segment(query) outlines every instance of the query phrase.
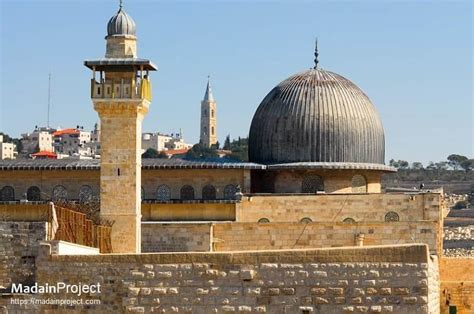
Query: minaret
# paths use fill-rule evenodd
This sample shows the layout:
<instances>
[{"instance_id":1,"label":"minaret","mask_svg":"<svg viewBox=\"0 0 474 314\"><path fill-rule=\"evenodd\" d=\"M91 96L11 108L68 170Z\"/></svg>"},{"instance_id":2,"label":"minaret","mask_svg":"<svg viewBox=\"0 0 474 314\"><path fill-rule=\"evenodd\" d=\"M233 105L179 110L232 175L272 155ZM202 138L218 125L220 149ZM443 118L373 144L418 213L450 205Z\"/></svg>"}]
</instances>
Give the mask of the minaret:
<instances>
[{"instance_id":1,"label":"minaret","mask_svg":"<svg viewBox=\"0 0 474 314\"><path fill-rule=\"evenodd\" d=\"M205 93L204 98L201 102L201 117L200 140L201 144L207 147L216 144L217 140L216 107L216 103L214 100L210 84L210 79L208 76L208 80Z\"/></svg>"},{"instance_id":2,"label":"minaret","mask_svg":"<svg viewBox=\"0 0 474 314\"><path fill-rule=\"evenodd\" d=\"M85 65L92 70L91 89L91 96L94 108L98 113L100 119L101 135L100 203L100 213L102 218L114 221L112 229L112 252L117 253L140 253L141 247L141 144L142 120L147 113L151 100L151 87L149 72L158 69L151 61L137 58L135 21L123 10L121 0L118 12L108 22L107 29L105 58L85 61Z\"/></svg>"}]
</instances>

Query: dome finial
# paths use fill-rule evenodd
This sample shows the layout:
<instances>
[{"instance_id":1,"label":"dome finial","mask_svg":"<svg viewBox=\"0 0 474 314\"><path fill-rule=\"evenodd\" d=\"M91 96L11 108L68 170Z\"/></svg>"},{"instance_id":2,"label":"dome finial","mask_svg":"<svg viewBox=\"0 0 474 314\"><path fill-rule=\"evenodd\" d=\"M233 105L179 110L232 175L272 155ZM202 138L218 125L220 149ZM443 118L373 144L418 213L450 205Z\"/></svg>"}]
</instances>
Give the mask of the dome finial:
<instances>
[{"instance_id":1,"label":"dome finial","mask_svg":"<svg viewBox=\"0 0 474 314\"><path fill-rule=\"evenodd\" d=\"M119 3L119 8L122 9L123 5L123 0L120 0Z\"/></svg>"},{"instance_id":2,"label":"dome finial","mask_svg":"<svg viewBox=\"0 0 474 314\"><path fill-rule=\"evenodd\" d=\"M316 36L315 43L315 50L314 55L315 57L314 62L315 64L314 69L317 69L318 67L319 60L318 58L319 54L318 47L318 40Z\"/></svg>"}]
</instances>

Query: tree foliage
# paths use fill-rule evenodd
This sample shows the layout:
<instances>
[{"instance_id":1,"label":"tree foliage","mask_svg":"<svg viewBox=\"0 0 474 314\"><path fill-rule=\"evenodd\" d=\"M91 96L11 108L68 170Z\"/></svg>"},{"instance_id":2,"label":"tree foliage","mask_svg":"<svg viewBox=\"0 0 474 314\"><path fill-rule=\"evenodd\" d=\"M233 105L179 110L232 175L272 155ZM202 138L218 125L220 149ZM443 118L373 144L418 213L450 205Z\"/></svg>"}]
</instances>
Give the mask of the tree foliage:
<instances>
[{"instance_id":1,"label":"tree foliage","mask_svg":"<svg viewBox=\"0 0 474 314\"><path fill-rule=\"evenodd\" d=\"M195 144L186 154L185 159L193 160L198 159L218 158L219 157L216 149L214 148L209 148L201 144Z\"/></svg>"},{"instance_id":2,"label":"tree foliage","mask_svg":"<svg viewBox=\"0 0 474 314\"><path fill-rule=\"evenodd\" d=\"M152 148L148 148L142 155L142 158L160 158L160 155L157 150L156 150Z\"/></svg>"}]
</instances>

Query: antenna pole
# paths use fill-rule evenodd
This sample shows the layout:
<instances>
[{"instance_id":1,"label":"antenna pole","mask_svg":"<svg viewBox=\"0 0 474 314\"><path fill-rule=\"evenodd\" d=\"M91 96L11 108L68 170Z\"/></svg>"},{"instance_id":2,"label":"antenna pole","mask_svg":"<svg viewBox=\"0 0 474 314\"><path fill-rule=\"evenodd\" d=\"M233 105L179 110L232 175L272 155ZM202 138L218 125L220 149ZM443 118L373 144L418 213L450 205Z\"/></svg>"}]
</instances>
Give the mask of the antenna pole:
<instances>
[{"instance_id":1,"label":"antenna pole","mask_svg":"<svg viewBox=\"0 0 474 314\"><path fill-rule=\"evenodd\" d=\"M49 73L48 82L48 99L47 116L47 127L49 130L50 124L50 113L51 95L51 73Z\"/></svg>"}]
</instances>

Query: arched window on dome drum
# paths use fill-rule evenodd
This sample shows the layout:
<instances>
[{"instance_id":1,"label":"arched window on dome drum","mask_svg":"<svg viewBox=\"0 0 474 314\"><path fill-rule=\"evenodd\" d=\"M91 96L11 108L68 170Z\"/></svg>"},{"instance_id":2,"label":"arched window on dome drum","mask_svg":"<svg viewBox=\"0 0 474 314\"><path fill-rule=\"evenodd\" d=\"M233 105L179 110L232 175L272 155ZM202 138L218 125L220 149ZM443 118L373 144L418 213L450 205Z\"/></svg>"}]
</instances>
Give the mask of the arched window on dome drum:
<instances>
[{"instance_id":1,"label":"arched window on dome drum","mask_svg":"<svg viewBox=\"0 0 474 314\"><path fill-rule=\"evenodd\" d=\"M306 223L311 223L312 221L313 220L308 217L305 217L301 219L300 222L301 223L308 224Z\"/></svg>"},{"instance_id":2,"label":"arched window on dome drum","mask_svg":"<svg viewBox=\"0 0 474 314\"><path fill-rule=\"evenodd\" d=\"M184 185L181 189L180 192L180 196L181 200L194 200L194 189L192 186L188 185Z\"/></svg>"},{"instance_id":3,"label":"arched window on dome drum","mask_svg":"<svg viewBox=\"0 0 474 314\"><path fill-rule=\"evenodd\" d=\"M169 201L171 198L171 191L169 186L165 185L160 185L157 189L157 200L160 201Z\"/></svg>"},{"instance_id":4,"label":"arched window on dome drum","mask_svg":"<svg viewBox=\"0 0 474 314\"><path fill-rule=\"evenodd\" d=\"M92 201L93 197L93 192L91 187L87 185L82 185L79 192L79 202L82 203L86 203Z\"/></svg>"},{"instance_id":5,"label":"arched window on dome drum","mask_svg":"<svg viewBox=\"0 0 474 314\"><path fill-rule=\"evenodd\" d=\"M343 221L343 223L355 223L355 220L353 218L347 217L349 218L345 218Z\"/></svg>"},{"instance_id":6,"label":"arched window on dome drum","mask_svg":"<svg viewBox=\"0 0 474 314\"><path fill-rule=\"evenodd\" d=\"M385 216L385 221L388 222L396 222L400 221L399 215L395 212L393 211L389 211Z\"/></svg>"},{"instance_id":7,"label":"arched window on dome drum","mask_svg":"<svg viewBox=\"0 0 474 314\"><path fill-rule=\"evenodd\" d=\"M267 218L260 218L258 221L258 223L268 223L271 221Z\"/></svg>"},{"instance_id":8,"label":"arched window on dome drum","mask_svg":"<svg viewBox=\"0 0 474 314\"><path fill-rule=\"evenodd\" d=\"M14 201L15 199L15 192L13 187L9 186L4 186L0 191L0 201Z\"/></svg>"},{"instance_id":9,"label":"arched window on dome drum","mask_svg":"<svg viewBox=\"0 0 474 314\"><path fill-rule=\"evenodd\" d=\"M41 192L38 186L32 186L27 189L27 200L30 201L40 201L41 199Z\"/></svg>"},{"instance_id":10,"label":"arched window on dome drum","mask_svg":"<svg viewBox=\"0 0 474 314\"><path fill-rule=\"evenodd\" d=\"M352 177L351 185L352 189L352 193L367 193L367 182L364 176L357 174Z\"/></svg>"},{"instance_id":11,"label":"arched window on dome drum","mask_svg":"<svg viewBox=\"0 0 474 314\"><path fill-rule=\"evenodd\" d=\"M237 191L237 189L235 185L229 184L230 185L226 185L224 189L224 199L228 200L232 200L235 199L235 195Z\"/></svg>"},{"instance_id":12,"label":"arched window on dome drum","mask_svg":"<svg viewBox=\"0 0 474 314\"><path fill-rule=\"evenodd\" d=\"M64 186L60 185L58 185L54 187L52 193L52 200L55 201L65 201L67 198L67 190Z\"/></svg>"},{"instance_id":13,"label":"arched window on dome drum","mask_svg":"<svg viewBox=\"0 0 474 314\"><path fill-rule=\"evenodd\" d=\"M303 178L302 185L302 193L309 193L314 194L318 192L319 191L324 191L324 182L322 178L318 176L306 176Z\"/></svg>"},{"instance_id":14,"label":"arched window on dome drum","mask_svg":"<svg viewBox=\"0 0 474 314\"><path fill-rule=\"evenodd\" d=\"M202 192L202 199L205 200L215 200L216 198L216 190L214 186L212 185L207 185L203 187Z\"/></svg>"}]
</instances>

